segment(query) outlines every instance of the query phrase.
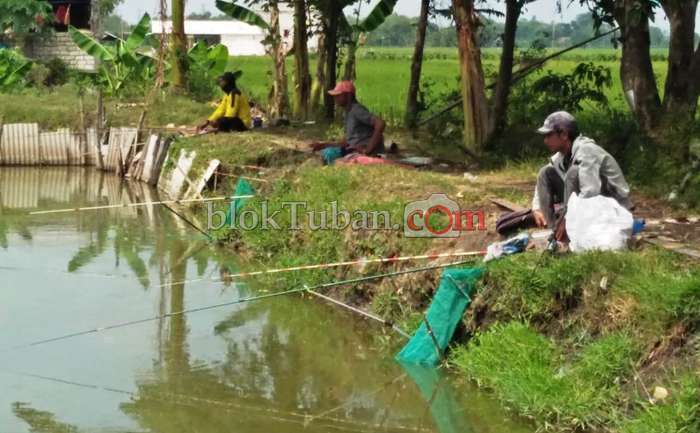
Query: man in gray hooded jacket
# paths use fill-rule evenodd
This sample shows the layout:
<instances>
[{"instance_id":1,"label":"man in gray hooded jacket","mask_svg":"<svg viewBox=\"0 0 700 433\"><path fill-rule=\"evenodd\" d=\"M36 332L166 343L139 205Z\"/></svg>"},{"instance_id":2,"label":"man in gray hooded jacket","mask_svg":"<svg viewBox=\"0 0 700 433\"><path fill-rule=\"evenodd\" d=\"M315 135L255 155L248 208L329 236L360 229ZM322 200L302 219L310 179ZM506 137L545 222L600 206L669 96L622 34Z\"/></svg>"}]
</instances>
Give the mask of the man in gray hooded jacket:
<instances>
[{"instance_id":1,"label":"man in gray hooded jacket","mask_svg":"<svg viewBox=\"0 0 700 433\"><path fill-rule=\"evenodd\" d=\"M629 198L629 188L619 166L613 157L588 137L581 136L575 118L567 112L561 111L549 115L537 133L544 135L544 142L551 152L555 153L548 164L539 171L535 193L532 204L533 216L538 227L555 228L555 203L566 206L572 193L576 193L582 198L590 198L601 194L616 199L621 206L631 211L635 208ZM564 231L560 226L556 238L562 241Z\"/></svg>"}]
</instances>

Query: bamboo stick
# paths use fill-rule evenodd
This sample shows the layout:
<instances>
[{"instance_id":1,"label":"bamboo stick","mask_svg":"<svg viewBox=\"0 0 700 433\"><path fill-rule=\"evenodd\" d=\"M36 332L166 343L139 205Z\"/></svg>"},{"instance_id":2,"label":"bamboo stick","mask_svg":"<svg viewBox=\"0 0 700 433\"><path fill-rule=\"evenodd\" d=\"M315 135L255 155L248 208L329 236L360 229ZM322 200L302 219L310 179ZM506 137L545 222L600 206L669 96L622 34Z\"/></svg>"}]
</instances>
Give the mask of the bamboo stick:
<instances>
[{"instance_id":1,"label":"bamboo stick","mask_svg":"<svg viewBox=\"0 0 700 433\"><path fill-rule=\"evenodd\" d=\"M148 202L124 204L109 205L85 207L74 208L70 208L55 210L41 211L29 212L28 215L35 215L59 213L78 212L93 210L133 207L151 205L156 205L179 204L197 202L208 201L231 200L235 199L250 198L254 197L254 195L243 195L245 196L221 197L204 198L194 199L170 200L153 202Z\"/></svg>"}]
</instances>

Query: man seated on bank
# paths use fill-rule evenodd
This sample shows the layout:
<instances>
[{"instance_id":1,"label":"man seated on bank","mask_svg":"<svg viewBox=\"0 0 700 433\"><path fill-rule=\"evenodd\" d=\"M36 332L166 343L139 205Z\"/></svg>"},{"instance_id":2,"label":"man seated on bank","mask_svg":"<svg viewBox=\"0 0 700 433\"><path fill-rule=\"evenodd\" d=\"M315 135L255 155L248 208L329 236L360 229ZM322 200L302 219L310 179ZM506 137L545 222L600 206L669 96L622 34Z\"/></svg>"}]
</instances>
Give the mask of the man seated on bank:
<instances>
[{"instance_id":1,"label":"man seated on bank","mask_svg":"<svg viewBox=\"0 0 700 433\"><path fill-rule=\"evenodd\" d=\"M629 197L629 187L619 166L613 157L590 138L580 135L577 122L573 116L567 112L561 111L549 115L537 133L544 135L544 142L550 151L554 153L549 164L545 166L539 171L535 193L532 204L533 216L538 227L555 228L555 204L561 204L565 215L567 204L572 193L577 193L582 199L601 195L614 198L621 206L630 211L634 211L634 206ZM563 242L566 238L564 215L557 228L556 240Z\"/></svg>"},{"instance_id":2,"label":"man seated on bank","mask_svg":"<svg viewBox=\"0 0 700 433\"><path fill-rule=\"evenodd\" d=\"M251 111L248 99L236 86L235 75L231 72L227 72L218 78L218 83L224 93L222 100L219 106L204 124L197 127L197 131L202 131L208 126L213 126L213 132L229 132L236 131L241 132L246 131L250 128L251 116Z\"/></svg>"},{"instance_id":3,"label":"man seated on bank","mask_svg":"<svg viewBox=\"0 0 700 433\"><path fill-rule=\"evenodd\" d=\"M313 151L323 150L322 155L325 163L331 164L337 159L351 153L358 153L375 156L385 151L383 134L387 123L381 118L373 114L365 107L357 101L355 87L351 81L340 81L333 90L327 92L334 97L334 103L344 109L344 135L341 141L335 142L313 142L310 146Z\"/></svg>"}]
</instances>

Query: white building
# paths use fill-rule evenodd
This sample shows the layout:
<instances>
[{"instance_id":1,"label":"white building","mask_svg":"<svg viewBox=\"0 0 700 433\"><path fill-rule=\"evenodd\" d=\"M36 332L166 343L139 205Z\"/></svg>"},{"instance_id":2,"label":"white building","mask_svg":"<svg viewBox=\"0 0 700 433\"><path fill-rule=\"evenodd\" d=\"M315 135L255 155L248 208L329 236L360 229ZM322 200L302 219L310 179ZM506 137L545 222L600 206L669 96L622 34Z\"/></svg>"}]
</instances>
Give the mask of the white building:
<instances>
[{"instance_id":1,"label":"white building","mask_svg":"<svg viewBox=\"0 0 700 433\"><path fill-rule=\"evenodd\" d=\"M266 35L263 29L233 19L224 21L220 20L186 20L184 25L186 34L191 45L202 39L207 40L210 44L221 43L227 47L231 56L265 55L265 47L262 43ZM293 46L293 33L294 23L293 10L287 6L280 5L280 29L286 50ZM152 20L151 25L151 31L155 34L169 33L172 31L172 21L164 21ZM310 51L316 51L318 44L317 36L309 39L308 46ZM269 12L255 11L268 23L270 16Z\"/></svg>"}]
</instances>

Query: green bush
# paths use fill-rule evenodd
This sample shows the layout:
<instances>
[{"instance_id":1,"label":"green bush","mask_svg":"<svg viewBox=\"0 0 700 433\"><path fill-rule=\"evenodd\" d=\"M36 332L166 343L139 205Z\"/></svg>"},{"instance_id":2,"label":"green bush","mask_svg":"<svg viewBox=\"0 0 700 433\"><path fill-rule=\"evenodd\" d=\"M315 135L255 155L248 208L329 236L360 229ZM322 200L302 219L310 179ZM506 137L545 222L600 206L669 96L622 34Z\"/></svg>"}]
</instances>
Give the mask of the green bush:
<instances>
[{"instance_id":1,"label":"green bush","mask_svg":"<svg viewBox=\"0 0 700 433\"><path fill-rule=\"evenodd\" d=\"M45 65L48 69L48 75L43 82L45 86L51 87L65 84L70 80L71 72L69 65L63 60L59 58L53 58Z\"/></svg>"}]
</instances>

